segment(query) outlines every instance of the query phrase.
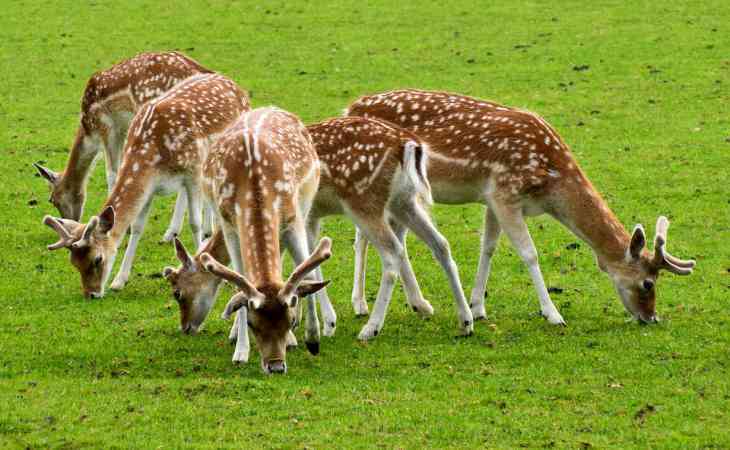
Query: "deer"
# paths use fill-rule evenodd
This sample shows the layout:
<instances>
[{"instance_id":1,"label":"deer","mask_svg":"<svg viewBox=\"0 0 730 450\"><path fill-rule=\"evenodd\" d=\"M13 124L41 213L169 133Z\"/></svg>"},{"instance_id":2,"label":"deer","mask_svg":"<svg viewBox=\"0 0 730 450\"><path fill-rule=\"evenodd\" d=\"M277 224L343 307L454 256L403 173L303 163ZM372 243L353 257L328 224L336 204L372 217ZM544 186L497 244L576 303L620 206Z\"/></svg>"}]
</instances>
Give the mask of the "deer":
<instances>
[{"instance_id":1,"label":"deer","mask_svg":"<svg viewBox=\"0 0 730 450\"><path fill-rule=\"evenodd\" d=\"M377 337L382 330L395 283L399 275L404 285L408 305L424 319L433 315L433 307L422 295L412 268L408 261L405 239L408 229L427 245L447 277L457 312L460 334L466 336L473 333L473 316L463 292L457 266L452 256L449 244L433 223L427 210L431 202L431 189L426 174L428 162L428 144L415 134L393 124L372 118L356 117L330 119L307 127L322 165L322 180L308 220L308 234L311 242L318 236L322 219L328 215L345 214L369 242L373 243L379 254L382 268L379 288L372 314L358 335L359 340L367 341ZM367 304L363 307L354 304L357 315L367 314ZM328 303L324 289L318 293L321 302ZM322 279L321 271L317 268L317 279Z\"/></svg>"},{"instance_id":2,"label":"deer","mask_svg":"<svg viewBox=\"0 0 730 450\"><path fill-rule=\"evenodd\" d=\"M656 282L662 270L681 276L692 274L696 261L676 258L666 251L668 219L661 215L656 222L653 253L646 248L646 232L639 223L629 234L576 162L568 146L553 127L537 114L453 93L404 89L359 97L346 110L344 115L383 119L417 134L429 144L428 175L434 201L446 204L482 203L486 208L479 263L470 304L475 320L486 319L485 298L492 257L503 230L528 270L538 296L542 315L552 324L565 325L565 321L552 302L541 273L537 251L525 221L527 217L547 213L593 249L599 269L610 278L625 309L640 323L658 322L656 311ZM364 298L365 257L368 240L359 230L355 242L356 264L353 303L360 312L367 307Z\"/></svg>"},{"instance_id":3,"label":"deer","mask_svg":"<svg viewBox=\"0 0 730 450\"><path fill-rule=\"evenodd\" d=\"M68 158L65 169L59 173L37 163L33 164L41 176L47 181L51 191L49 202L55 206L62 218L77 221L81 220L85 203L88 179L97 158L102 151L105 156L108 193L112 190L117 176L128 128L135 114L145 103L158 97L183 80L195 75L213 72L182 53L172 51L163 53L142 53L91 76L87 83L82 97L80 122ZM169 241L180 232L187 202L185 192L181 191L177 199L172 221L163 237L163 241ZM204 226L206 234L210 234L211 224L206 214Z\"/></svg>"},{"instance_id":4,"label":"deer","mask_svg":"<svg viewBox=\"0 0 730 450\"><path fill-rule=\"evenodd\" d=\"M462 334L469 334L474 330L471 312L462 290L457 268L451 256L448 243L431 222L427 210L430 199L430 190L425 170L427 162L426 144L414 134L394 125L375 119L350 117L331 119L307 127L319 159L322 171L319 187L309 212L306 229L309 245L313 246L319 234L323 217L343 213L374 242L380 254L383 270L374 313L358 335L359 339L364 341L376 338L382 329L394 286L398 276L403 280L409 306L425 319L433 314L433 306L424 299L407 258L405 243L406 231L410 229L429 246L446 273L453 290ZM171 284L174 296L180 304L182 328L198 330L202 313L207 315L218 285L214 277L202 270L201 254L208 252L223 264L228 264L229 256L224 246L220 245L222 233L216 232L208 243L194 256L190 256L180 244L176 244L176 254L182 265L177 269L165 267L164 275ZM324 287L317 294L324 318L323 335L333 337L336 327L336 316ZM318 266L315 272L316 279L322 280L322 273ZM229 338L236 340L233 329Z\"/></svg>"},{"instance_id":5,"label":"deer","mask_svg":"<svg viewBox=\"0 0 730 450\"><path fill-rule=\"evenodd\" d=\"M128 228L131 233L120 269L110 286L114 290L122 289L128 280L137 247L141 238L154 196L185 190L189 209L188 219L196 247L200 246L202 198L200 188L203 161L215 139L243 112L250 109L248 95L231 80L221 75L213 73L195 75L178 84L163 95L146 103L137 113L131 123L123 152L119 172L111 192L103 205L99 214L91 217L85 224L74 220L45 216L43 222L58 233L60 240L48 246L48 250L69 249L71 262L80 273L83 295L88 298L99 298L103 296L119 247Z\"/></svg>"},{"instance_id":6,"label":"deer","mask_svg":"<svg viewBox=\"0 0 730 450\"><path fill-rule=\"evenodd\" d=\"M267 107L245 112L226 131L213 146L203 166L203 193L213 208L234 270L229 269L208 252L201 253L196 264L212 274L233 283L240 290L229 301L223 314L224 320L236 315L232 331L236 336L236 347L232 359L235 364L248 362L250 348L247 329L254 335L264 373L286 373L286 345L292 342L292 332L298 321L297 307L299 298L307 297L307 321L304 341L311 354L319 354L320 333L316 305L311 295L325 287L329 282L312 279L311 273L331 256L331 239L323 238L310 254L306 230L306 219L319 185L320 163L307 130L297 116L275 107ZM284 282L282 274L281 253L285 247L297 266ZM221 248L209 242L209 248ZM165 270L169 280L173 273Z\"/></svg>"}]
</instances>

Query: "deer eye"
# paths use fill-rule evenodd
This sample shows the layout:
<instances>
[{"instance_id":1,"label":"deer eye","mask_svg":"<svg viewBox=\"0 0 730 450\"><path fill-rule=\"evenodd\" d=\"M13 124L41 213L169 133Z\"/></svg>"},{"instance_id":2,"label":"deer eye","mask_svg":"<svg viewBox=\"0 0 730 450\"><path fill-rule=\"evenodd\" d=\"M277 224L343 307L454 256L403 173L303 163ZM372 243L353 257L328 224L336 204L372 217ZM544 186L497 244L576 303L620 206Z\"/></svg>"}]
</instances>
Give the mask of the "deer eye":
<instances>
[{"instance_id":1,"label":"deer eye","mask_svg":"<svg viewBox=\"0 0 730 450\"><path fill-rule=\"evenodd\" d=\"M94 264L96 267L100 267L103 261L103 257L101 256L96 256L94 260Z\"/></svg>"},{"instance_id":2,"label":"deer eye","mask_svg":"<svg viewBox=\"0 0 730 450\"><path fill-rule=\"evenodd\" d=\"M173 294L175 299L179 302L182 298L181 295L181 291L179 290L175 290Z\"/></svg>"},{"instance_id":3,"label":"deer eye","mask_svg":"<svg viewBox=\"0 0 730 450\"><path fill-rule=\"evenodd\" d=\"M653 289L654 285L655 284L653 280L645 279L647 280L644 280L642 285L645 291L650 291Z\"/></svg>"}]
</instances>

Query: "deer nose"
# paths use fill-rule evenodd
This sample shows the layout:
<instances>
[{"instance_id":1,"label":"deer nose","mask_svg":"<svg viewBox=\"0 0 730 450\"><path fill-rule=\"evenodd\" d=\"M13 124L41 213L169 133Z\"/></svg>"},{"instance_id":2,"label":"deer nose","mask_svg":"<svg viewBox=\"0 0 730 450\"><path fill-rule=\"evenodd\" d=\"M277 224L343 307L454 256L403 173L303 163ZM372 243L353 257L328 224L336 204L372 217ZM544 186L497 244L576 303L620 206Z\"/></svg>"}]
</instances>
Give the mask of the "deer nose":
<instances>
[{"instance_id":1,"label":"deer nose","mask_svg":"<svg viewBox=\"0 0 730 450\"><path fill-rule=\"evenodd\" d=\"M268 373L273 374L285 374L287 370L286 362L282 361L269 361L266 366Z\"/></svg>"},{"instance_id":2,"label":"deer nose","mask_svg":"<svg viewBox=\"0 0 730 450\"><path fill-rule=\"evenodd\" d=\"M184 334L195 335L196 335L198 331L198 327L192 324L188 324L183 327L182 326L182 331Z\"/></svg>"},{"instance_id":3,"label":"deer nose","mask_svg":"<svg viewBox=\"0 0 730 450\"><path fill-rule=\"evenodd\" d=\"M102 294L99 292L92 291L88 291L84 293L87 298L98 299L102 298Z\"/></svg>"}]
</instances>

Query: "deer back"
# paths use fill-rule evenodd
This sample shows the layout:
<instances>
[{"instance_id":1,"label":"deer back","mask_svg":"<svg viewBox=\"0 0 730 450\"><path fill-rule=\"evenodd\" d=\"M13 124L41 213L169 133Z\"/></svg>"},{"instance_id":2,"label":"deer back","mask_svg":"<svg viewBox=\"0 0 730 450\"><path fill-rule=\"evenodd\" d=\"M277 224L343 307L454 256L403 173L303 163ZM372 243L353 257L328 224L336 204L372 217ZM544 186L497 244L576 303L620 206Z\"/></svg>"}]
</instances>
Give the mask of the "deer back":
<instances>
[{"instance_id":1,"label":"deer back","mask_svg":"<svg viewBox=\"0 0 730 450\"><path fill-rule=\"evenodd\" d=\"M390 121L415 133L428 142L431 152L429 163L429 179L434 185L445 184L462 185L485 179L494 180L498 189L513 195L544 193L557 181L584 182L585 180L568 147L553 128L536 114L456 94L415 90L400 90L359 98L348 108L348 114L369 117L375 117Z\"/></svg>"}]
</instances>

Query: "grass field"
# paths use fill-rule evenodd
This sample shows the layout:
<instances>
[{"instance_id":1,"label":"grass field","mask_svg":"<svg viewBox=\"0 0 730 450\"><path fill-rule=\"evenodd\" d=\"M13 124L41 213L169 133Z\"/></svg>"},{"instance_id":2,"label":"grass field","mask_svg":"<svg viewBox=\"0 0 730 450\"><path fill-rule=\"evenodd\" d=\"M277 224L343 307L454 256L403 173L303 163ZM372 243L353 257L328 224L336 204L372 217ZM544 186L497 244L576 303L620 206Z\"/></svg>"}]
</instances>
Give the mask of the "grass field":
<instances>
[{"instance_id":1,"label":"grass field","mask_svg":"<svg viewBox=\"0 0 730 450\"><path fill-rule=\"evenodd\" d=\"M227 447L320 448L519 448L730 448L730 223L730 41L730 5L720 0L673 2L572 1L544 2L251 2L210 0L197 2L6 1L0 21L0 231L0 448ZM586 245L567 249L577 239L547 216L530 221L547 284L564 290L552 298L570 326L556 329L537 316L538 302L526 270L503 237L493 262L487 322L479 322L472 338L457 338L455 314L446 280L424 245L412 239L409 251L425 295L437 311L429 322L404 309L404 294L397 289L383 333L373 342L361 345L355 337L365 320L355 318L349 301L352 284L352 226L344 220L328 220L324 232L335 239L334 256L324 267L339 320L336 338L323 338L321 355L313 357L302 348L288 354L289 374L283 378L262 376L255 352L248 366L234 367L226 337L230 324L219 319L220 300L199 337L180 335L176 307L165 281L155 276L165 265L176 264L172 248L157 244L170 217L173 198L156 199L128 288L93 302L82 299L79 280L64 251L50 253L44 247L56 237L40 220L50 212L45 181L36 177L30 163L41 160L54 169L62 168L78 122L80 96L88 76L140 51L177 49L228 75L252 92L254 107L275 104L296 113L309 122L336 115L356 96L392 88L414 87L462 92L539 112L559 130L590 178L628 229L640 221L652 236L657 215L670 217L669 249L679 256L696 258L699 266L691 277L664 276L658 285L658 326L640 326L630 320ZM434 207L438 226L450 240L468 296L477 266L482 207ZM92 178L86 214L97 213L106 193L102 163ZM374 296L379 276L377 255L371 249L368 294Z\"/></svg>"}]
</instances>

